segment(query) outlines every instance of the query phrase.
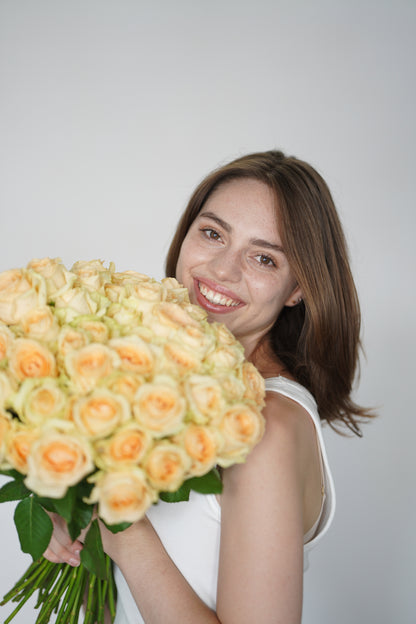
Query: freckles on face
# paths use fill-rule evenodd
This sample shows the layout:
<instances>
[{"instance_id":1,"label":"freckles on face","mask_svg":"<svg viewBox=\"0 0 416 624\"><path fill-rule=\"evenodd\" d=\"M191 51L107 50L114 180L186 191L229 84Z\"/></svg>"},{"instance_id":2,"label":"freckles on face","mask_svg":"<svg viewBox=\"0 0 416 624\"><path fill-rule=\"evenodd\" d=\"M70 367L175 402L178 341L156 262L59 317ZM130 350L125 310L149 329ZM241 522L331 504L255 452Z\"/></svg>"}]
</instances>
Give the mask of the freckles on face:
<instances>
[{"instance_id":1,"label":"freckles on face","mask_svg":"<svg viewBox=\"0 0 416 624\"><path fill-rule=\"evenodd\" d=\"M281 243L276 216L276 200L268 185L253 179L237 179L222 184L211 194L190 228L183 242L178 260L176 276L189 290L191 301L200 305L208 312L209 320L223 322L243 342L255 343L270 329L290 296L296 285Z\"/></svg>"}]
</instances>

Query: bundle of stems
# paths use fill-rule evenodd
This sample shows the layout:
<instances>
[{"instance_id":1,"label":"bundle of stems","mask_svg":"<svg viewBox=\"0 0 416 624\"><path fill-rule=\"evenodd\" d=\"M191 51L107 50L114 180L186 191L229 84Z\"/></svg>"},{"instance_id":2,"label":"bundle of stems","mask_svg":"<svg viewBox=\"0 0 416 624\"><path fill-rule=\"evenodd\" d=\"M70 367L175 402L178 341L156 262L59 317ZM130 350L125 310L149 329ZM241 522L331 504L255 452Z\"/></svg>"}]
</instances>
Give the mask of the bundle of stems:
<instances>
[{"instance_id":1,"label":"bundle of stems","mask_svg":"<svg viewBox=\"0 0 416 624\"><path fill-rule=\"evenodd\" d=\"M35 592L39 591L35 609L40 609L34 624L47 624L53 614L57 614L55 622L59 624L78 624L82 607L84 611L83 624L105 624L105 612L109 613L112 622L115 616L116 589L112 571L112 562L107 555L105 564L108 579L103 579L90 572L82 563L77 567L73 567L68 564L55 564L42 557L31 564L15 585L4 597L0 605L2 606L9 602L18 603L14 610L2 624L9 624Z\"/></svg>"}]
</instances>

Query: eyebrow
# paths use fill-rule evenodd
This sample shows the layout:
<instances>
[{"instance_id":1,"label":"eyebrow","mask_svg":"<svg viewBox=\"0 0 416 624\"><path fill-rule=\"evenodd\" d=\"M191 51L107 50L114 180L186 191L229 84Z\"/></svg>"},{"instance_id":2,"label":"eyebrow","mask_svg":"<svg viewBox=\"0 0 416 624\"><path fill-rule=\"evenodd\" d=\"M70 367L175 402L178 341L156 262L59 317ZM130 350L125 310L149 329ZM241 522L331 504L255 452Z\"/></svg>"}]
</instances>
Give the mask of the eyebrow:
<instances>
[{"instance_id":1,"label":"eyebrow","mask_svg":"<svg viewBox=\"0 0 416 624\"><path fill-rule=\"evenodd\" d=\"M250 239L249 242L253 245L263 247L279 252L284 253L284 250L282 246L262 239ZM232 229L228 223L224 221L212 212L206 211L199 214L200 217L206 217L213 220L219 224L226 232L230 233Z\"/></svg>"}]
</instances>

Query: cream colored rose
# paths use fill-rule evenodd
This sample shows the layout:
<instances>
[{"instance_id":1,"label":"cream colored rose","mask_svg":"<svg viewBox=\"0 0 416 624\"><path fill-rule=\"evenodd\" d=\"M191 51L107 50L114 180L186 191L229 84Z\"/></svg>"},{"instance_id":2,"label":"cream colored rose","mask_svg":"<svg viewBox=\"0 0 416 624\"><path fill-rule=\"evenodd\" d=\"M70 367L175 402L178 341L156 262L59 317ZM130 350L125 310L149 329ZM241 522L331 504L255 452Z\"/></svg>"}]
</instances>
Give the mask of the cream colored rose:
<instances>
[{"instance_id":1,"label":"cream colored rose","mask_svg":"<svg viewBox=\"0 0 416 624\"><path fill-rule=\"evenodd\" d=\"M178 329L175 336L175 340L181 343L193 351L201 359L206 356L207 353L215 347L215 339L213 334L207 331L207 328L200 326L187 326Z\"/></svg>"},{"instance_id":2,"label":"cream colored rose","mask_svg":"<svg viewBox=\"0 0 416 624\"><path fill-rule=\"evenodd\" d=\"M143 463L143 467L152 486L159 491L176 491L183 482L188 471L191 465L191 459L187 454L183 448L167 441L161 441L152 448L146 457Z\"/></svg>"},{"instance_id":3,"label":"cream colored rose","mask_svg":"<svg viewBox=\"0 0 416 624\"><path fill-rule=\"evenodd\" d=\"M130 336L110 340L109 345L118 355L121 361L120 368L125 371L132 372L143 375L148 375L152 372L154 365L154 357L152 352L147 343L137 336Z\"/></svg>"},{"instance_id":4,"label":"cream colored rose","mask_svg":"<svg viewBox=\"0 0 416 624\"><path fill-rule=\"evenodd\" d=\"M107 317L109 317L119 326L119 335L129 333L129 334L134 333L142 321L142 313L133 306L129 300L124 300L119 303L111 303L106 312Z\"/></svg>"},{"instance_id":5,"label":"cream colored rose","mask_svg":"<svg viewBox=\"0 0 416 624\"><path fill-rule=\"evenodd\" d=\"M15 396L13 397L12 406L21 419L28 424L33 425L40 425L47 419L59 417L63 415L66 405L66 395L58 384L57 380L53 378L40 379L28 379L23 382Z\"/></svg>"},{"instance_id":6,"label":"cream colored rose","mask_svg":"<svg viewBox=\"0 0 416 624\"><path fill-rule=\"evenodd\" d=\"M208 423L212 419L220 417L224 411L226 404L221 386L216 379L208 375L192 375L186 380L185 387L186 395L188 400L191 416L194 421L200 424Z\"/></svg>"},{"instance_id":7,"label":"cream colored rose","mask_svg":"<svg viewBox=\"0 0 416 624\"><path fill-rule=\"evenodd\" d=\"M206 322L208 315L206 311L200 306L191 304L189 304L182 306L186 312L192 319L198 323Z\"/></svg>"},{"instance_id":8,"label":"cream colored rose","mask_svg":"<svg viewBox=\"0 0 416 624\"><path fill-rule=\"evenodd\" d=\"M93 504L98 503L98 513L100 518L110 525L126 522L135 522L141 519L151 505L157 498L155 492L150 488L143 471L138 467L131 468L108 473L100 473L94 479L95 485L88 502Z\"/></svg>"},{"instance_id":9,"label":"cream colored rose","mask_svg":"<svg viewBox=\"0 0 416 624\"><path fill-rule=\"evenodd\" d=\"M25 314L33 308L46 304L46 287L42 276L19 269L13 269L0 273L0 321L6 324L17 324Z\"/></svg>"},{"instance_id":10,"label":"cream colored rose","mask_svg":"<svg viewBox=\"0 0 416 624\"><path fill-rule=\"evenodd\" d=\"M11 427L10 418L9 414L5 411L0 408L0 468L4 468L8 466L5 461L6 447L6 443L7 435Z\"/></svg>"},{"instance_id":11,"label":"cream colored rose","mask_svg":"<svg viewBox=\"0 0 416 624\"><path fill-rule=\"evenodd\" d=\"M30 269L43 276L46 286L47 294L49 299L59 296L72 287L76 279L76 275L67 270L59 258L52 259L47 257L40 259L34 259L30 261L27 268Z\"/></svg>"},{"instance_id":12,"label":"cream colored rose","mask_svg":"<svg viewBox=\"0 0 416 624\"><path fill-rule=\"evenodd\" d=\"M243 363L241 371L243 380L245 387L245 391L244 398L250 401L254 401L259 407L264 407L265 387L265 383L264 379L253 364L247 361Z\"/></svg>"},{"instance_id":13,"label":"cream colored rose","mask_svg":"<svg viewBox=\"0 0 416 624\"><path fill-rule=\"evenodd\" d=\"M118 285L133 285L142 282L146 282L151 281L150 277L144 274L132 270L128 270L123 272L114 272L112 275L112 283Z\"/></svg>"},{"instance_id":14,"label":"cream colored rose","mask_svg":"<svg viewBox=\"0 0 416 624\"><path fill-rule=\"evenodd\" d=\"M78 316L98 314L105 311L105 305L102 298L96 293L89 292L85 287L73 287L54 299L55 307L55 313L63 324L63 322L69 323Z\"/></svg>"},{"instance_id":15,"label":"cream colored rose","mask_svg":"<svg viewBox=\"0 0 416 624\"><path fill-rule=\"evenodd\" d=\"M182 304L185 303L189 304L190 303L188 290L174 278L171 277L160 280L166 291L164 299L168 302L174 302Z\"/></svg>"},{"instance_id":16,"label":"cream colored rose","mask_svg":"<svg viewBox=\"0 0 416 624\"><path fill-rule=\"evenodd\" d=\"M53 341L57 338L60 328L49 306L45 305L40 307L35 308L27 312L22 318L20 322L20 325L26 337L47 342Z\"/></svg>"},{"instance_id":17,"label":"cream colored rose","mask_svg":"<svg viewBox=\"0 0 416 624\"><path fill-rule=\"evenodd\" d=\"M209 353L205 359L205 364L209 367L216 369L234 369L244 362L244 352L243 347L238 343L231 345L218 346L217 348Z\"/></svg>"},{"instance_id":18,"label":"cream colored rose","mask_svg":"<svg viewBox=\"0 0 416 624\"><path fill-rule=\"evenodd\" d=\"M198 353L194 351L189 347L176 340L167 340L163 347L163 351L164 357L159 358L158 365L158 370L161 372L165 372L171 375L181 377L194 370L194 371L200 367L201 361Z\"/></svg>"},{"instance_id":19,"label":"cream colored rose","mask_svg":"<svg viewBox=\"0 0 416 624\"><path fill-rule=\"evenodd\" d=\"M251 450L260 440L263 435L265 427L264 419L261 413L253 407L243 404L236 404L227 409L222 418L215 424L222 435L224 439L224 445L220 452L218 460L218 464L225 467L235 463L244 461L246 457Z\"/></svg>"},{"instance_id":20,"label":"cream colored rose","mask_svg":"<svg viewBox=\"0 0 416 624\"><path fill-rule=\"evenodd\" d=\"M4 359L8 357L10 350L11 345L16 337L11 330L7 326L0 322L0 363Z\"/></svg>"},{"instance_id":21,"label":"cream colored rose","mask_svg":"<svg viewBox=\"0 0 416 624\"><path fill-rule=\"evenodd\" d=\"M95 390L87 396L81 397L75 400L72 405L72 419L79 431L85 435L94 439L107 436L115 431L115 429L128 420L130 416L130 406L126 398L121 395L117 395L104 388L100 388Z\"/></svg>"},{"instance_id":22,"label":"cream colored rose","mask_svg":"<svg viewBox=\"0 0 416 624\"><path fill-rule=\"evenodd\" d=\"M193 462L188 472L193 476L200 476L205 474L215 466L217 462L217 455L223 444L223 438L215 428L195 424L191 424L174 439L176 443L181 444Z\"/></svg>"},{"instance_id":23,"label":"cream colored rose","mask_svg":"<svg viewBox=\"0 0 416 624\"><path fill-rule=\"evenodd\" d=\"M182 307L179 304L167 302L163 302L153 306L150 313L144 318L146 323L154 332L157 336L167 337L174 331L180 328L189 326L194 327L199 327L198 322Z\"/></svg>"},{"instance_id":24,"label":"cream colored rose","mask_svg":"<svg viewBox=\"0 0 416 624\"><path fill-rule=\"evenodd\" d=\"M77 283L91 291L99 291L104 284L111 282L111 277L114 270L114 265L112 262L107 270L101 260L93 260L91 261L79 261L74 264L71 269L71 272L77 276Z\"/></svg>"},{"instance_id":25,"label":"cream colored rose","mask_svg":"<svg viewBox=\"0 0 416 624\"><path fill-rule=\"evenodd\" d=\"M21 382L27 378L50 377L56 376L56 364L54 356L51 351L40 343L32 339L18 338L13 343L10 350L9 369L12 375Z\"/></svg>"},{"instance_id":26,"label":"cream colored rose","mask_svg":"<svg viewBox=\"0 0 416 624\"><path fill-rule=\"evenodd\" d=\"M139 387L145 383L145 379L143 376L128 372L120 371L116 371L103 381L104 386L114 393L123 395L130 403L132 403Z\"/></svg>"},{"instance_id":27,"label":"cream colored rose","mask_svg":"<svg viewBox=\"0 0 416 624\"><path fill-rule=\"evenodd\" d=\"M241 379L237 378L234 373L223 371L219 372L221 373L217 373L215 377L220 385L222 389L227 402L231 403L242 402L244 394L246 390L245 386Z\"/></svg>"},{"instance_id":28,"label":"cream colored rose","mask_svg":"<svg viewBox=\"0 0 416 624\"><path fill-rule=\"evenodd\" d=\"M12 420L10 428L6 436L6 441L5 458L8 464L9 464L20 473L26 474L28 470L28 457L34 442L39 436L39 430L22 424Z\"/></svg>"},{"instance_id":29,"label":"cream colored rose","mask_svg":"<svg viewBox=\"0 0 416 624\"><path fill-rule=\"evenodd\" d=\"M88 333L82 329L75 329L70 326L65 326L61 328L58 337L58 349L59 355L65 357L69 353L73 351L78 350L88 345L90 341Z\"/></svg>"},{"instance_id":30,"label":"cream colored rose","mask_svg":"<svg viewBox=\"0 0 416 624\"><path fill-rule=\"evenodd\" d=\"M54 498L60 498L64 496L68 488L78 483L95 468L92 459L92 451L88 442L76 433L64 432L52 429L45 429L38 439L33 442L27 459L27 476L25 480L25 485L38 495Z\"/></svg>"},{"instance_id":31,"label":"cream colored rose","mask_svg":"<svg viewBox=\"0 0 416 624\"><path fill-rule=\"evenodd\" d=\"M91 342L105 343L108 341L110 332L109 331L109 326L104 321L100 320L93 316L87 316L85 317L79 317L75 319L73 325L78 328L86 332Z\"/></svg>"},{"instance_id":32,"label":"cream colored rose","mask_svg":"<svg viewBox=\"0 0 416 624\"><path fill-rule=\"evenodd\" d=\"M94 446L95 449L96 465L104 469L118 469L130 465L137 465L150 447L152 439L149 433L145 431L136 423L128 423L115 431L111 437L104 440L97 441Z\"/></svg>"},{"instance_id":33,"label":"cream colored rose","mask_svg":"<svg viewBox=\"0 0 416 624\"><path fill-rule=\"evenodd\" d=\"M115 369L119 367L121 362L117 353L105 345L92 343L76 351L71 351L65 355L65 366L69 376L74 385L83 391L88 391L93 389L99 381L110 375Z\"/></svg>"},{"instance_id":34,"label":"cream colored rose","mask_svg":"<svg viewBox=\"0 0 416 624\"><path fill-rule=\"evenodd\" d=\"M17 382L11 378L9 376L5 371L0 371L0 409L4 407L10 407L10 399L17 385Z\"/></svg>"},{"instance_id":35,"label":"cream colored rose","mask_svg":"<svg viewBox=\"0 0 416 624\"><path fill-rule=\"evenodd\" d=\"M133 405L133 413L138 423L151 432L154 437L162 437L178 432L183 425L183 420L185 413L186 402L178 387L174 386L169 378L161 378L152 383L145 383L138 390Z\"/></svg>"},{"instance_id":36,"label":"cream colored rose","mask_svg":"<svg viewBox=\"0 0 416 624\"><path fill-rule=\"evenodd\" d=\"M211 327L215 334L218 345L223 346L232 346L238 344L238 342L232 333L224 324L218 323L212 323Z\"/></svg>"}]
</instances>

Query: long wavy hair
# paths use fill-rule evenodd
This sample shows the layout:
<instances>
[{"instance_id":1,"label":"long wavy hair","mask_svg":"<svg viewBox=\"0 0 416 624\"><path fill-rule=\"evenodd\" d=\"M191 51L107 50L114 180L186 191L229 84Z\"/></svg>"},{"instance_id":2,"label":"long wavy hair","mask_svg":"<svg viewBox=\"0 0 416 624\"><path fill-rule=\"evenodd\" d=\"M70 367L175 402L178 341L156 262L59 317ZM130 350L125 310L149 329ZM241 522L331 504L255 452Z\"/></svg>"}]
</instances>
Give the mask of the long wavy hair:
<instances>
[{"instance_id":1,"label":"long wavy hair","mask_svg":"<svg viewBox=\"0 0 416 624\"><path fill-rule=\"evenodd\" d=\"M345 236L329 188L319 173L306 162L274 150L244 156L216 169L201 182L192 195L179 223L166 258L166 275L174 277L182 243L190 227L211 193L223 183L240 178L252 178L265 183L273 192L276 199L276 219L284 250L294 276L302 291L302 302L293 307L284 307L266 338L275 355L297 381L306 387L316 399L321 419L328 421L336 430L341 431L337 425L344 424L357 435L361 435L359 423L372 416L372 412L361 407L352 400L351 395L359 361L360 339L360 307L350 267ZM256 362L256 349L252 359Z\"/></svg>"}]
</instances>

